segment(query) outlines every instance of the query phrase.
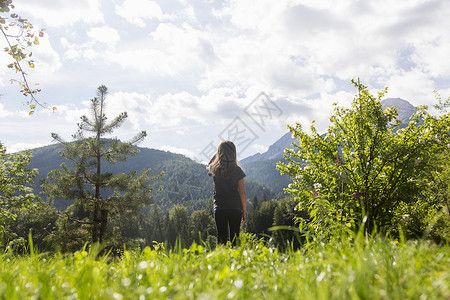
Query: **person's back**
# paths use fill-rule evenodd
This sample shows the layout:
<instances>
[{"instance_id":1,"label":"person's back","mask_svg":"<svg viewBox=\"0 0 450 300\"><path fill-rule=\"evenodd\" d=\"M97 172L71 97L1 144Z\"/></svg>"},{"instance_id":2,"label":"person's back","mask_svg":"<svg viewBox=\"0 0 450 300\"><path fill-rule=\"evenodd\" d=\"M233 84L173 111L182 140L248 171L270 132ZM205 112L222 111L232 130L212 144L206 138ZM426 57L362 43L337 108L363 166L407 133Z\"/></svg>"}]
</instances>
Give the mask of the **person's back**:
<instances>
[{"instance_id":1,"label":"person's back","mask_svg":"<svg viewBox=\"0 0 450 300\"><path fill-rule=\"evenodd\" d=\"M208 173L214 178L214 213L218 235L218 242L224 244L227 242L230 237L233 244L236 244L236 238L238 237L240 229L240 224L246 220L246 195L244 181L245 174L241 167L237 164L236 155L236 149L234 144L230 141L224 141L219 145L218 150L207 166ZM228 231L231 233L228 237Z\"/></svg>"}]
</instances>

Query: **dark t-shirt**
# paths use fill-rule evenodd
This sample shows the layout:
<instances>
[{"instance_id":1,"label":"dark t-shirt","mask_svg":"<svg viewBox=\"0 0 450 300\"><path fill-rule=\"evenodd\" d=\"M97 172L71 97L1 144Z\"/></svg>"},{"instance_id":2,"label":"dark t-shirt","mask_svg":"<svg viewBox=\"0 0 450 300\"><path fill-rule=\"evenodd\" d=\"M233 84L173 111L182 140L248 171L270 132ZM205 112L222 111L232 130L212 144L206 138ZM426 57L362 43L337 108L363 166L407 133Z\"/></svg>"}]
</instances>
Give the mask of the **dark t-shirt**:
<instances>
[{"instance_id":1,"label":"dark t-shirt","mask_svg":"<svg viewBox=\"0 0 450 300\"><path fill-rule=\"evenodd\" d=\"M235 166L231 171L228 179L218 176L214 176L214 210L223 209L237 209L242 210L242 205L238 189L238 181L244 178L245 174L243 170L239 166Z\"/></svg>"}]
</instances>

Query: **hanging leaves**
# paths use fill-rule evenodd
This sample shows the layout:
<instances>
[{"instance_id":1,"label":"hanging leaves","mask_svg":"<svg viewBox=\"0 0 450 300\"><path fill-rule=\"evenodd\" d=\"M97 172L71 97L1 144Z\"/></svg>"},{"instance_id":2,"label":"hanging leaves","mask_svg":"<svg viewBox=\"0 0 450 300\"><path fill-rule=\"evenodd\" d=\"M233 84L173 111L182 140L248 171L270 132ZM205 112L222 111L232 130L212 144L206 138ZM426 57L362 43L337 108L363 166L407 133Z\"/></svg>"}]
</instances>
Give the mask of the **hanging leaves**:
<instances>
[{"instance_id":1,"label":"hanging leaves","mask_svg":"<svg viewBox=\"0 0 450 300\"><path fill-rule=\"evenodd\" d=\"M7 45L3 50L10 55L13 61L7 64L8 68L13 70L20 75L21 79L10 79L12 83L17 82L20 87L20 92L22 92L24 96L30 96L31 100L30 102L46 109L46 104L42 103L36 99L35 94L39 93L41 90L32 87L29 83L27 77L28 75L22 67L23 65L27 65L31 69L35 69L35 63L31 58L33 53L27 49L35 45L39 45L39 39L44 36L44 29L36 30L30 22L26 19L21 17L16 13L12 13L8 16L6 16L14 7L11 0L0 0L0 13L5 13L5 15L0 14L0 30ZM30 110L30 115L34 112L34 108ZM53 111L56 111L56 107L52 107Z\"/></svg>"}]
</instances>

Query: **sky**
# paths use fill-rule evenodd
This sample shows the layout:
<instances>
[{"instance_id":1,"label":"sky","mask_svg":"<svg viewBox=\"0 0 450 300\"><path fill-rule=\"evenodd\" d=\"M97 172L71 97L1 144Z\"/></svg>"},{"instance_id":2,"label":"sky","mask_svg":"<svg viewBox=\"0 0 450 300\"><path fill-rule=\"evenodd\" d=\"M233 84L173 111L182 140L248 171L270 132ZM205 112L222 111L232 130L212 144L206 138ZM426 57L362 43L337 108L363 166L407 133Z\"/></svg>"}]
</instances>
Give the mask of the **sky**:
<instances>
[{"instance_id":1,"label":"sky","mask_svg":"<svg viewBox=\"0 0 450 300\"><path fill-rule=\"evenodd\" d=\"M325 131L333 111L333 103L348 107L357 92L351 84L352 78L358 78L374 92L388 87L386 98L402 98L415 105L433 105L436 101L434 89L445 99L450 95L450 1L442 0L234 0L227 1L203 0L78 0L32 0L22 1L14 0L15 12L31 21L36 28L45 28L45 35L40 40L40 45L31 47L36 67L27 70L29 82L39 83L38 100L57 110L38 108L30 117L26 99L9 80L19 76L5 66L11 61L5 52L0 52L0 140L10 152L53 144L51 133L55 132L68 141L72 138L82 115L90 116L90 99L96 97L98 85L108 86L107 115L111 120L121 112L128 112L127 121L111 136L126 141L144 129L149 136L138 146L180 153L200 162L208 161L222 139L235 141L239 159L262 152L288 131L287 125L299 122L307 129L313 120L318 131ZM7 45L0 39L1 50Z\"/></svg>"}]
</instances>

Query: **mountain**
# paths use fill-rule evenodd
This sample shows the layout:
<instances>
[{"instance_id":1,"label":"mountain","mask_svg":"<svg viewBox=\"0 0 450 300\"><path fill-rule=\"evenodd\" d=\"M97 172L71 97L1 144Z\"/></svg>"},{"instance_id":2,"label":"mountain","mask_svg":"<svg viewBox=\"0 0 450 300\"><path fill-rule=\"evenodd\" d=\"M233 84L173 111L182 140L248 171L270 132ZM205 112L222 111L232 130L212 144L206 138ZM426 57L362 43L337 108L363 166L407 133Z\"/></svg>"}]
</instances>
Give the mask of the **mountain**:
<instances>
[{"instance_id":1,"label":"mountain","mask_svg":"<svg viewBox=\"0 0 450 300\"><path fill-rule=\"evenodd\" d=\"M127 173L133 171L139 171L150 168L152 174L157 174L164 171L164 175L161 180L155 182L155 188L162 186L163 190L157 192L154 198L156 202L163 211L169 210L173 205L182 204L186 206L189 212L199 209L206 209L208 199L212 198L213 194L213 181L211 177L207 175L204 165L198 163L182 155L160 150L139 147L139 152L136 156L131 156L124 162L117 162L116 164L110 165L105 162L102 166L102 171L110 171L114 173L122 172ZM61 157L59 152L63 150L62 145L51 145L31 150L33 154L29 167L39 169L39 174L35 179L35 193L40 194L40 179L44 179L51 170L58 169L63 162L70 166L69 162ZM246 188L247 194L250 199L255 196L262 198L264 194L271 198L273 195L270 189L259 183L250 180L246 180ZM53 204L60 209L64 209L72 201L64 200L58 200Z\"/></svg>"},{"instance_id":2,"label":"mountain","mask_svg":"<svg viewBox=\"0 0 450 300\"><path fill-rule=\"evenodd\" d=\"M241 163L245 170L248 179L251 180L262 183L272 190L276 195L280 195L283 193L283 189L291 182L290 177L286 175L281 176L279 172L276 168L276 164L280 161L284 161L283 155L286 148L293 148L292 143L296 141L290 132L288 132L270 146L266 152L262 153L258 153L241 160ZM392 106L397 108L398 116L403 122L400 127L404 127L407 126L410 118L417 110L414 106L407 101L400 98L388 98L381 101L382 106L385 108Z\"/></svg>"},{"instance_id":3,"label":"mountain","mask_svg":"<svg viewBox=\"0 0 450 300\"><path fill-rule=\"evenodd\" d=\"M292 148L292 144L295 140L290 132L286 132L282 137L269 147L267 151L263 153L257 153L240 161L245 171L247 179L262 183L270 189L276 196L282 197L284 188L290 183L290 177L286 175L281 176L279 171L276 168L276 164L280 161L284 161L283 156L285 148Z\"/></svg>"},{"instance_id":4,"label":"mountain","mask_svg":"<svg viewBox=\"0 0 450 300\"><path fill-rule=\"evenodd\" d=\"M393 107L397 108L398 116L401 120L402 120L403 124L408 124L410 118L417 110L412 104L407 101L400 98L388 98L381 101L383 108L392 107Z\"/></svg>"},{"instance_id":5,"label":"mountain","mask_svg":"<svg viewBox=\"0 0 450 300\"><path fill-rule=\"evenodd\" d=\"M242 165L246 165L253 162L269 160L280 159L283 157L285 147L286 148L292 148L291 144L297 140L292 138L292 133L288 132L285 134L273 144L269 147L267 151L263 153L258 153L241 160Z\"/></svg>"}]
</instances>

